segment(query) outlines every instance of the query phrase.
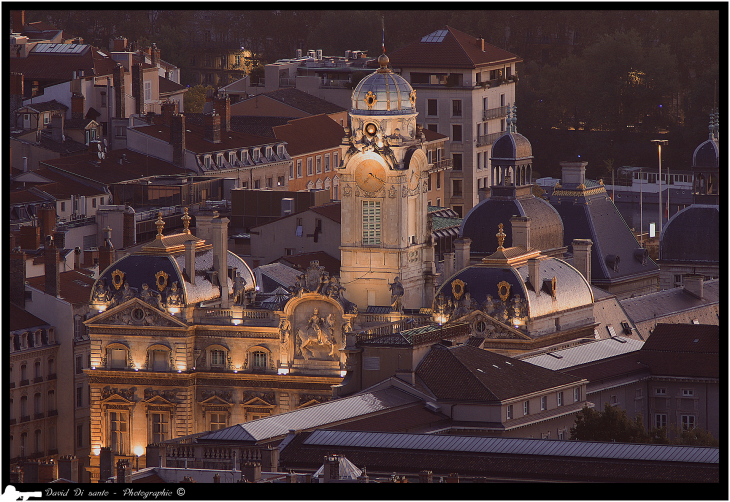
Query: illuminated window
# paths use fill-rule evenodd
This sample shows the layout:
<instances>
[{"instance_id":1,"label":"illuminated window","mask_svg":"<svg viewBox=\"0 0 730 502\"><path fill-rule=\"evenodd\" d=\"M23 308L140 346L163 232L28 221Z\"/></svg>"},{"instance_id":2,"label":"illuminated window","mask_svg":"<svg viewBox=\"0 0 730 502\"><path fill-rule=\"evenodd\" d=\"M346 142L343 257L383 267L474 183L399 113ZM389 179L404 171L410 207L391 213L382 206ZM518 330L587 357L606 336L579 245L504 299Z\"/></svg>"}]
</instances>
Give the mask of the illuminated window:
<instances>
[{"instance_id":1,"label":"illuminated window","mask_svg":"<svg viewBox=\"0 0 730 502\"><path fill-rule=\"evenodd\" d=\"M252 353L252 367L256 369L266 369L267 365L267 353L263 351L257 351Z\"/></svg>"},{"instance_id":2,"label":"illuminated window","mask_svg":"<svg viewBox=\"0 0 730 502\"><path fill-rule=\"evenodd\" d=\"M161 442L169 439L169 415L166 413L153 413L150 415L151 425L151 434L152 442L155 443Z\"/></svg>"},{"instance_id":3,"label":"illuminated window","mask_svg":"<svg viewBox=\"0 0 730 502\"><path fill-rule=\"evenodd\" d=\"M210 413L210 421L209 430L213 431L221 429L227 427L227 413L222 412Z\"/></svg>"},{"instance_id":4,"label":"illuminated window","mask_svg":"<svg viewBox=\"0 0 730 502\"><path fill-rule=\"evenodd\" d=\"M210 350L210 366L224 366L226 363L226 355L225 351L221 350Z\"/></svg>"},{"instance_id":5,"label":"illuminated window","mask_svg":"<svg viewBox=\"0 0 730 502\"><path fill-rule=\"evenodd\" d=\"M129 454L129 440L128 417L128 413L119 411L109 412L109 428L110 426L109 446L114 453L121 455L125 455Z\"/></svg>"}]
</instances>

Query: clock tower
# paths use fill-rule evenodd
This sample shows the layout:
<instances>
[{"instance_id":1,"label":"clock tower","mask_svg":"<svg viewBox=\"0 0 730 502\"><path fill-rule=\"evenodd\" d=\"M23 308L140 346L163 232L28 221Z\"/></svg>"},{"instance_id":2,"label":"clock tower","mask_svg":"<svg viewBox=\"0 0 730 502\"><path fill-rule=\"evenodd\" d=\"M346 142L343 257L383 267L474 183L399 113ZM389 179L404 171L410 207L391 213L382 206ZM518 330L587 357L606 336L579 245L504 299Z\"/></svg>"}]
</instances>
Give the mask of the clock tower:
<instances>
[{"instance_id":1,"label":"clock tower","mask_svg":"<svg viewBox=\"0 0 730 502\"><path fill-rule=\"evenodd\" d=\"M361 80L353 92L350 116L351 128L346 128L343 141L347 148L339 170L341 189L341 261L340 278L349 298L363 311L369 306L391 306L395 311L402 307L413 309L430 306L433 298L434 255L427 223L427 203L426 198L428 161L422 144L424 139L420 126L416 125L415 92L406 80L388 69L388 57L384 54L378 58L380 69ZM390 287L397 279L402 285L403 296L397 302Z\"/></svg>"}]
</instances>

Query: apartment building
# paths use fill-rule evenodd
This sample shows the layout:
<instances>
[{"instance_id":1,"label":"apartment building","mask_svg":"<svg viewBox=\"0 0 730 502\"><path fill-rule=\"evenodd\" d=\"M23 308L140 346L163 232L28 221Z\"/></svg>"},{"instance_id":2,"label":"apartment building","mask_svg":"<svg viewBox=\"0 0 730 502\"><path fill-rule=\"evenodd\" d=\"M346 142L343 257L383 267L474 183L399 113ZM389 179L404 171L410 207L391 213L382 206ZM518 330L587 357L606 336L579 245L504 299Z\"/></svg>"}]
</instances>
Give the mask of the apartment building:
<instances>
[{"instance_id":1,"label":"apartment building","mask_svg":"<svg viewBox=\"0 0 730 502\"><path fill-rule=\"evenodd\" d=\"M463 216L479 202L478 190L490 187L493 183L489 158L491 145L506 131L508 107L515 103L516 65L522 61L519 57L489 44L481 38L477 38L447 26L389 54L391 66L404 77L418 93L416 104L419 122L426 128L449 136L446 155L453 163L452 169L444 174L446 190L443 206L453 209L459 216Z\"/></svg>"}]
</instances>

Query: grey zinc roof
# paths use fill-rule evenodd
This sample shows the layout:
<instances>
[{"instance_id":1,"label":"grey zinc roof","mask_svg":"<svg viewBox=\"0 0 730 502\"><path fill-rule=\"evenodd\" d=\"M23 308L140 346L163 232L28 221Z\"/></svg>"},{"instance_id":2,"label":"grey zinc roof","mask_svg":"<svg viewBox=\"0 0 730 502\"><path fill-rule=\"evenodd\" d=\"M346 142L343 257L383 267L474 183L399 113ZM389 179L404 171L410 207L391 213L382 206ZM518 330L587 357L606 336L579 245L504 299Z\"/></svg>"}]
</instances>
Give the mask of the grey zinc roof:
<instances>
[{"instance_id":1,"label":"grey zinc roof","mask_svg":"<svg viewBox=\"0 0 730 502\"><path fill-rule=\"evenodd\" d=\"M207 277L206 272L213 269L213 250L211 249L196 254L195 262L196 274L196 284L194 285L187 280L183 280L183 286L185 291L187 303L191 304L220 297L220 289L212 284ZM245 290L252 290L256 283L252 272L246 263L239 257L232 252L228 250L228 266L236 268L246 282ZM180 254L173 257L181 272L185 267L185 254ZM233 294L233 282L228 277L228 286L229 294Z\"/></svg>"},{"instance_id":2,"label":"grey zinc roof","mask_svg":"<svg viewBox=\"0 0 730 502\"><path fill-rule=\"evenodd\" d=\"M339 399L289 412L271 416L236 425L201 436L199 440L232 441L263 441L286 435L291 430L306 430L392 408L416 402L419 398L398 389L392 387Z\"/></svg>"},{"instance_id":3,"label":"grey zinc roof","mask_svg":"<svg viewBox=\"0 0 730 502\"><path fill-rule=\"evenodd\" d=\"M547 369L556 370L560 370L569 367L594 361L638 350L643 346L644 342L620 337L623 342L612 338L586 343L579 346L523 358L521 360Z\"/></svg>"},{"instance_id":4,"label":"grey zinc roof","mask_svg":"<svg viewBox=\"0 0 730 502\"><path fill-rule=\"evenodd\" d=\"M493 454L532 455L549 457L598 458L622 460L632 460L719 464L719 448L709 447L614 443L533 439L495 438L421 434L316 430L304 441L305 445L394 449L463 452Z\"/></svg>"}]
</instances>

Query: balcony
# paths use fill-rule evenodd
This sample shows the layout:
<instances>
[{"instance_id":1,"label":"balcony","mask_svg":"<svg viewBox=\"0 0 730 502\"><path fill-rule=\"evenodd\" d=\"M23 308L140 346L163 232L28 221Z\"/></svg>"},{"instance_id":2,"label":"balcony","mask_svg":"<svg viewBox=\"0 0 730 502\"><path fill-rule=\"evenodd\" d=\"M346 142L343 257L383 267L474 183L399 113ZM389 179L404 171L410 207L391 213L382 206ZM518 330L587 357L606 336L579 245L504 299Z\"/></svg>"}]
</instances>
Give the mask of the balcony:
<instances>
[{"instance_id":1,"label":"balcony","mask_svg":"<svg viewBox=\"0 0 730 502\"><path fill-rule=\"evenodd\" d=\"M47 375L47 381L55 380L57 379L57 375L54 373Z\"/></svg>"},{"instance_id":2,"label":"balcony","mask_svg":"<svg viewBox=\"0 0 730 502\"><path fill-rule=\"evenodd\" d=\"M22 423L30 421L30 416L21 416L20 421L20 423Z\"/></svg>"},{"instance_id":3,"label":"balcony","mask_svg":"<svg viewBox=\"0 0 730 502\"><path fill-rule=\"evenodd\" d=\"M503 132L499 132L477 137L477 147L480 147L492 144L500 137L506 133L504 130Z\"/></svg>"},{"instance_id":4,"label":"balcony","mask_svg":"<svg viewBox=\"0 0 730 502\"><path fill-rule=\"evenodd\" d=\"M42 412L38 413L35 413L34 416L34 420L37 420L45 418L45 414Z\"/></svg>"},{"instance_id":5,"label":"balcony","mask_svg":"<svg viewBox=\"0 0 730 502\"><path fill-rule=\"evenodd\" d=\"M27 379L20 381L20 385L21 387L24 386L29 385L30 381Z\"/></svg>"},{"instance_id":6,"label":"balcony","mask_svg":"<svg viewBox=\"0 0 730 502\"><path fill-rule=\"evenodd\" d=\"M58 414L58 410L49 410L48 413L48 417L57 416Z\"/></svg>"},{"instance_id":7,"label":"balcony","mask_svg":"<svg viewBox=\"0 0 730 502\"><path fill-rule=\"evenodd\" d=\"M15 418L13 418L9 420L9 425L15 425L17 421Z\"/></svg>"},{"instance_id":8,"label":"balcony","mask_svg":"<svg viewBox=\"0 0 730 502\"><path fill-rule=\"evenodd\" d=\"M42 376L38 376L33 379L33 383L39 383L43 382L43 378Z\"/></svg>"},{"instance_id":9,"label":"balcony","mask_svg":"<svg viewBox=\"0 0 730 502\"><path fill-rule=\"evenodd\" d=\"M492 109L483 110L483 120L487 120L499 118L506 117L509 107L507 106L500 106L502 107L490 108Z\"/></svg>"},{"instance_id":10,"label":"balcony","mask_svg":"<svg viewBox=\"0 0 730 502\"><path fill-rule=\"evenodd\" d=\"M438 161L433 163L431 169L429 169L429 172L435 172L452 168L453 163L452 159L448 158L450 159L446 159Z\"/></svg>"}]
</instances>

